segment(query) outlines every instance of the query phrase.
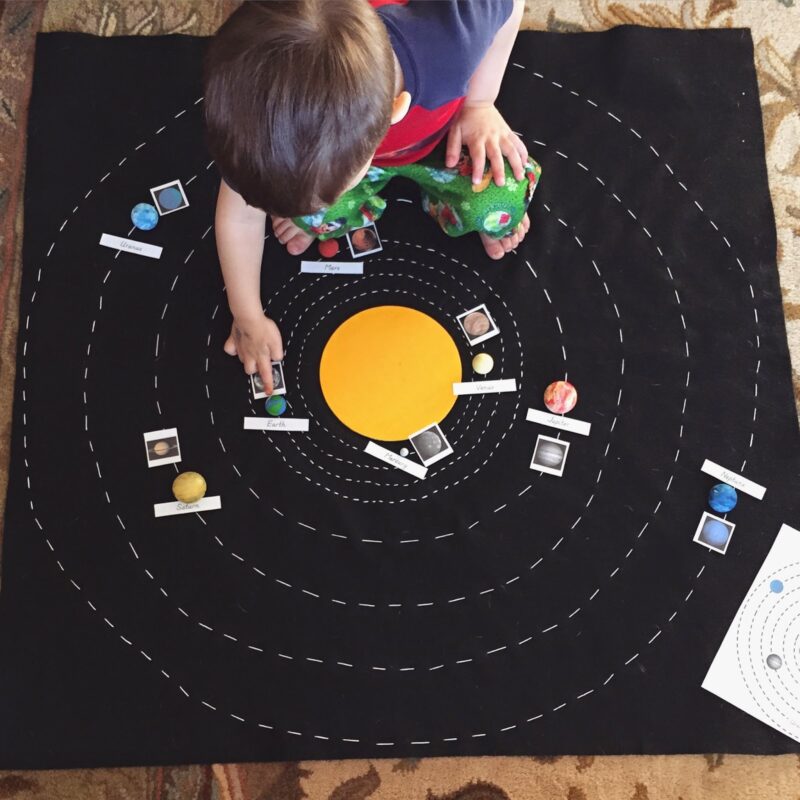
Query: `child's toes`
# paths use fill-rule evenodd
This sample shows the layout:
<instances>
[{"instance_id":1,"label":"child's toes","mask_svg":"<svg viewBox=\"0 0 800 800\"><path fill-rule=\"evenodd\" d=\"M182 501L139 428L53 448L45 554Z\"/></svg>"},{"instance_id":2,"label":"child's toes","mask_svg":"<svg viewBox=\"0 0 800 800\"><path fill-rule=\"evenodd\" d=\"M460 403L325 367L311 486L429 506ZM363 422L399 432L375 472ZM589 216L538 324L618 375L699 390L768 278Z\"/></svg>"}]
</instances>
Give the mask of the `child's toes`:
<instances>
[{"instance_id":1,"label":"child's toes","mask_svg":"<svg viewBox=\"0 0 800 800\"><path fill-rule=\"evenodd\" d=\"M493 238L481 233L480 238L484 246L486 252L489 257L496 260L502 258L506 251L503 245L503 240Z\"/></svg>"},{"instance_id":2,"label":"child's toes","mask_svg":"<svg viewBox=\"0 0 800 800\"><path fill-rule=\"evenodd\" d=\"M297 232L286 242L287 250L291 255L299 255L307 250L313 241L314 237L297 228Z\"/></svg>"}]
</instances>

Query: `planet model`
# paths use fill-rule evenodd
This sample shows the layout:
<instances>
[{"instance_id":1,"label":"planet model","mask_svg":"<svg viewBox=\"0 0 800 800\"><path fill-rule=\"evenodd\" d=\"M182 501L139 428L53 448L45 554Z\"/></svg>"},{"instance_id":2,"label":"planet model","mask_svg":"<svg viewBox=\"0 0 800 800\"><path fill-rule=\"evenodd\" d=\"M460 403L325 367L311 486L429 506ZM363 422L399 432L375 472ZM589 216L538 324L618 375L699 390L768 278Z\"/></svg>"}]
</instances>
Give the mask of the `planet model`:
<instances>
[{"instance_id":1,"label":"planet model","mask_svg":"<svg viewBox=\"0 0 800 800\"><path fill-rule=\"evenodd\" d=\"M321 257L328 259L333 258L339 251L339 242L335 239L330 239L323 241L318 242L318 250Z\"/></svg>"},{"instance_id":2,"label":"planet model","mask_svg":"<svg viewBox=\"0 0 800 800\"><path fill-rule=\"evenodd\" d=\"M170 447L168 442L162 441L157 441L153 446L153 452L158 456L162 457L166 455L169 451Z\"/></svg>"},{"instance_id":3,"label":"planet model","mask_svg":"<svg viewBox=\"0 0 800 800\"><path fill-rule=\"evenodd\" d=\"M734 509L737 505L738 499L736 490L731 486L723 482L712 487L709 494L708 503L712 510L718 513L726 513Z\"/></svg>"},{"instance_id":4,"label":"planet model","mask_svg":"<svg viewBox=\"0 0 800 800\"><path fill-rule=\"evenodd\" d=\"M400 454L403 458L408 456L410 452L408 448L404 447L400 449Z\"/></svg>"},{"instance_id":5,"label":"planet model","mask_svg":"<svg viewBox=\"0 0 800 800\"><path fill-rule=\"evenodd\" d=\"M490 331L491 325L489 318L482 311L476 311L467 315L463 321L463 326L468 335L474 338L482 335Z\"/></svg>"},{"instance_id":6,"label":"planet model","mask_svg":"<svg viewBox=\"0 0 800 800\"><path fill-rule=\"evenodd\" d=\"M169 187L162 190L158 194L158 202L165 210L173 210L179 208L183 203L183 198L180 191L174 187Z\"/></svg>"},{"instance_id":7,"label":"planet model","mask_svg":"<svg viewBox=\"0 0 800 800\"><path fill-rule=\"evenodd\" d=\"M720 548L724 547L728 539L730 530L723 522L713 519L707 519L702 529L701 536L702 541L709 545Z\"/></svg>"},{"instance_id":8,"label":"planet model","mask_svg":"<svg viewBox=\"0 0 800 800\"><path fill-rule=\"evenodd\" d=\"M770 588L771 592L776 593L780 593L783 591L784 585L782 581L775 579L770 582Z\"/></svg>"},{"instance_id":9,"label":"planet model","mask_svg":"<svg viewBox=\"0 0 800 800\"><path fill-rule=\"evenodd\" d=\"M269 415L276 417L281 416L286 411L287 405L285 398L281 395L276 395L268 398L265 402L265 409Z\"/></svg>"},{"instance_id":10,"label":"planet model","mask_svg":"<svg viewBox=\"0 0 800 800\"><path fill-rule=\"evenodd\" d=\"M157 225L159 217L157 210L153 205L146 203L139 203L132 208L131 213L131 220L135 227L141 230L151 230Z\"/></svg>"},{"instance_id":11,"label":"planet model","mask_svg":"<svg viewBox=\"0 0 800 800\"><path fill-rule=\"evenodd\" d=\"M575 406L577 402L577 391L573 385L566 381L556 381L547 386L544 393L544 404L551 413L558 414L565 414L571 411Z\"/></svg>"},{"instance_id":12,"label":"planet model","mask_svg":"<svg viewBox=\"0 0 800 800\"><path fill-rule=\"evenodd\" d=\"M477 353L472 360L472 368L477 374L484 375L488 374L493 369L494 363L492 356L487 353Z\"/></svg>"},{"instance_id":13,"label":"planet model","mask_svg":"<svg viewBox=\"0 0 800 800\"><path fill-rule=\"evenodd\" d=\"M781 657L778 655L773 653L768 655L766 659L767 666L771 669L776 670L780 669L783 663Z\"/></svg>"},{"instance_id":14,"label":"planet model","mask_svg":"<svg viewBox=\"0 0 800 800\"><path fill-rule=\"evenodd\" d=\"M173 494L177 501L185 504L189 504L197 502L205 495L207 488L206 482L203 476L196 472L188 471L179 474L173 482L172 487Z\"/></svg>"},{"instance_id":15,"label":"planet model","mask_svg":"<svg viewBox=\"0 0 800 800\"><path fill-rule=\"evenodd\" d=\"M554 443L545 441L538 446L534 460L536 465L552 468L558 468L562 464L564 448Z\"/></svg>"}]
</instances>

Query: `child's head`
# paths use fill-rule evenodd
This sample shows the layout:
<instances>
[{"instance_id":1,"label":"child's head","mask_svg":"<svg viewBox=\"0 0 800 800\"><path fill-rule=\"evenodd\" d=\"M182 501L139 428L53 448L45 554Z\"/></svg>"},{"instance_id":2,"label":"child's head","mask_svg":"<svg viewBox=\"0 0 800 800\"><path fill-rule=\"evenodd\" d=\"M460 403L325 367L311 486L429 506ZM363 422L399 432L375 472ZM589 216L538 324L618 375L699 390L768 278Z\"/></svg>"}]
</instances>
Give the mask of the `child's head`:
<instances>
[{"instance_id":1,"label":"child's head","mask_svg":"<svg viewBox=\"0 0 800 800\"><path fill-rule=\"evenodd\" d=\"M230 179L247 203L281 216L299 216L330 204L362 174L390 125L395 97L395 62L386 29L367 0L267 0L263 2L246 2L232 14L211 42L206 58L204 103L209 146L222 174Z\"/></svg>"}]
</instances>

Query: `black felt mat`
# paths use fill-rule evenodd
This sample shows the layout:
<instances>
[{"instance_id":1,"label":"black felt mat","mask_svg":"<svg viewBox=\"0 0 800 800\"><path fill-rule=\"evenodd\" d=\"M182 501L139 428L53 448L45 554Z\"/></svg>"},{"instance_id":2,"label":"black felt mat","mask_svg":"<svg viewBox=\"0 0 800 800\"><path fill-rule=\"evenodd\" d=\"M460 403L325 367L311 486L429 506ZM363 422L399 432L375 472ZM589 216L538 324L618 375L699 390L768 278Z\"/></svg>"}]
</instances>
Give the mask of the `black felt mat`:
<instances>
[{"instance_id":1,"label":"black felt mat","mask_svg":"<svg viewBox=\"0 0 800 800\"><path fill-rule=\"evenodd\" d=\"M199 66L205 40L183 37L99 39L66 33L39 36L30 120L20 335L0 627L0 767L29 768L308 758L466 754L782 752L798 746L700 689L702 677L781 522L798 523L796 491L800 460L750 35L745 31L682 32L624 28L592 35L520 34L498 104L545 170L531 209L532 230L520 252L499 264L488 261L474 237L450 240L420 211L414 186L396 180L379 229L386 246L359 278L299 276L299 264L270 239L265 248L265 301L284 332L291 413L313 420L310 435L243 432L242 417L258 412L240 365L220 350L230 324L211 229L218 178L202 141ZM519 393L460 400L442 424L456 451L419 482L362 454L364 441L335 420L320 395L317 371L322 346L338 324L359 309L383 303L405 304L432 314L454 335L467 371L472 353L453 322L456 313L486 301L503 332L484 347L498 362L492 377L517 377ZM563 435L572 445L563 479L528 469L536 435L551 431L524 420L547 384L567 373L581 395L573 416L592 422L592 436ZM223 510L155 521L152 503L169 500L174 467L146 468L143 432L177 426L186 467L202 471ZM763 503L743 495L729 519L738 525L725 557L691 542L713 480L699 471L707 457L768 486ZM98 246L101 233L127 235L131 206L147 199L150 186L181 179L191 205L132 237L165 248L155 261Z\"/></svg>"}]
</instances>

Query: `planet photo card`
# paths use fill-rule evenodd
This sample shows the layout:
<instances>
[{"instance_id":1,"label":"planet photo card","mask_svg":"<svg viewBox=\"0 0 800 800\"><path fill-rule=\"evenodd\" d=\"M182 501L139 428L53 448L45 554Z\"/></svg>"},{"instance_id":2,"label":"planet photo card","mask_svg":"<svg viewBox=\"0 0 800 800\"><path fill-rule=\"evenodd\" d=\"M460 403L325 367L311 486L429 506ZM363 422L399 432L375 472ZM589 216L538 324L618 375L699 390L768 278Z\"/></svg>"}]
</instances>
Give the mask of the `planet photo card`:
<instances>
[{"instance_id":1,"label":"planet photo card","mask_svg":"<svg viewBox=\"0 0 800 800\"><path fill-rule=\"evenodd\" d=\"M453 450L439 425L434 423L410 435L409 439L414 449L426 468L452 454Z\"/></svg>"},{"instance_id":2,"label":"planet photo card","mask_svg":"<svg viewBox=\"0 0 800 800\"><path fill-rule=\"evenodd\" d=\"M376 227L373 222L368 225L348 232L346 236L351 253L354 259L382 251L383 247Z\"/></svg>"},{"instance_id":3,"label":"planet photo card","mask_svg":"<svg viewBox=\"0 0 800 800\"><path fill-rule=\"evenodd\" d=\"M170 428L145 433L144 438L148 467L153 467L181 462L181 456L177 428Z\"/></svg>"},{"instance_id":4,"label":"planet photo card","mask_svg":"<svg viewBox=\"0 0 800 800\"><path fill-rule=\"evenodd\" d=\"M150 192L159 215L161 216L181 210L189 206L189 202L180 180L177 179L150 189Z\"/></svg>"},{"instance_id":5,"label":"planet photo card","mask_svg":"<svg viewBox=\"0 0 800 800\"><path fill-rule=\"evenodd\" d=\"M537 439L530 467L532 469L559 477L563 476L566 461L570 443L559 439L540 434Z\"/></svg>"},{"instance_id":6,"label":"planet photo card","mask_svg":"<svg viewBox=\"0 0 800 800\"><path fill-rule=\"evenodd\" d=\"M282 362L276 361L272 361L273 390L271 394L267 393L260 375L257 373L250 375L253 394L254 399L262 399L270 396L286 394L286 389Z\"/></svg>"},{"instance_id":7,"label":"planet photo card","mask_svg":"<svg viewBox=\"0 0 800 800\"><path fill-rule=\"evenodd\" d=\"M485 304L481 305L464 312L455 318L463 331L470 345L476 345L489 339L499 334L499 329Z\"/></svg>"},{"instance_id":8,"label":"planet photo card","mask_svg":"<svg viewBox=\"0 0 800 800\"><path fill-rule=\"evenodd\" d=\"M714 515L709 512L704 512L697 527L693 541L709 549L724 555L734 532L735 524Z\"/></svg>"},{"instance_id":9,"label":"planet photo card","mask_svg":"<svg viewBox=\"0 0 800 800\"><path fill-rule=\"evenodd\" d=\"M204 512L214 510L219 510L222 508L220 496L206 496L193 503L183 503L179 501L173 501L154 504L154 516L157 518L184 514Z\"/></svg>"}]
</instances>

